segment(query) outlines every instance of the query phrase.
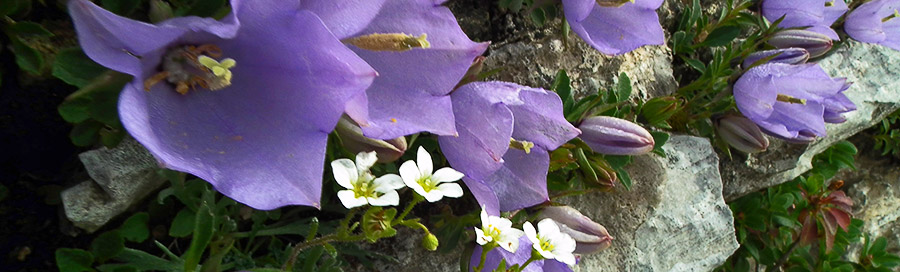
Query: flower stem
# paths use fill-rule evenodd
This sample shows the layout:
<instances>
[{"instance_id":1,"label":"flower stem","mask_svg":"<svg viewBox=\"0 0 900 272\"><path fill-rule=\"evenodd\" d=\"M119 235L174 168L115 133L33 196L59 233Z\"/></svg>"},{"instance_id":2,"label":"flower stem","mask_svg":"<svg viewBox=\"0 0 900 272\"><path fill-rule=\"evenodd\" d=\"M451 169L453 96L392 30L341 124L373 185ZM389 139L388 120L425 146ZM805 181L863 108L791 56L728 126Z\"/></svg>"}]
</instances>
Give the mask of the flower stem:
<instances>
[{"instance_id":1,"label":"flower stem","mask_svg":"<svg viewBox=\"0 0 900 272\"><path fill-rule=\"evenodd\" d=\"M313 238L310 234L304 242L295 245L288 260L282 265L282 270L291 271L298 255L303 250L312 247L326 244L333 241L347 242L359 240L354 237L349 235L350 231L348 227L350 221L355 215L359 208L353 208L346 214L345 218L341 220L338 230L334 233L317 238ZM315 228L317 228L317 223L313 223L316 224Z\"/></svg>"},{"instance_id":2,"label":"flower stem","mask_svg":"<svg viewBox=\"0 0 900 272\"><path fill-rule=\"evenodd\" d=\"M480 272L483 270L486 259L487 253L494 249L496 246L496 242L492 242L482 246L482 250L479 263L477 267L475 267L474 271L476 272Z\"/></svg>"},{"instance_id":3,"label":"flower stem","mask_svg":"<svg viewBox=\"0 0 900 272\"><path fill-rule=\"evenodd\" d=\"M402 222L405 218L411 211L414 207L417 204L423 200L424 200L424 197L423 197L418 194L414 193L414 197L412 201L407 205L402 213L393 220L392 225L396 225Z\"/></svg>"}]
</instances>

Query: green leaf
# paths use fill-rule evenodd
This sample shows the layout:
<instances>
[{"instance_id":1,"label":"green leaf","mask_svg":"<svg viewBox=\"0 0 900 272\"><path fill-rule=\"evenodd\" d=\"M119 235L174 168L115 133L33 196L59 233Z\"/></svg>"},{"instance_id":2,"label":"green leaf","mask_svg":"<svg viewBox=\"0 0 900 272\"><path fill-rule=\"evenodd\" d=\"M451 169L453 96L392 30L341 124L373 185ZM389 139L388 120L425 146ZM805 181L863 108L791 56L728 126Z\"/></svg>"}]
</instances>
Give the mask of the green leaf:
<instances>
[{"instance_id":1,"label":"green leaf","mask_svg":"<svg viewBox=\"0 0 900 272\"><path fill-rule=\"evenodd\" d=\"M189 236L194 231L195 217L196 217L194 212L187 208L183 208L182 210L178 212L173 220L169 229L169 236L174 237L181 238Z\"/></svg>"},{"instance_id":2,"label":"green leaf","mask_svg":"<svg viewBox=\"0 0 900 272\"><path fill-rule=\"evenodd\" d=\"M616 102L620 102L628 100L632 92L632 84L630 79L625 72L619 75L619 79L617 83Z\"/></svg>"},{"instance_id":3,"label":"green leaf","mask_svg":"<svg viewBox=\"0 0 900 272\"><path fill-rule=\"evenodd\" d=\"M656 154L664 157L666 156L665 152L662 147L663 147L670 137L669 133L658 131L651 131L650 133L654 140L655 145L654 146L652 152Z\"/></svg>"},{"instance_id":4,"label":"green leaf","mask_svg":"<svg viewBox=\"0 0 900 272\"><path fill-rule=\"evenodd\" d=\"M97 64L85 55L83 51L79 48L75 47L61 50L56 56L52 68L52 74L56 77L71 85L82 88L90 83L108 69Z\"/></svg>"},{"instance_id":5,"label":"green leaf","mask_svg":"<svg viewBox=\"0 0 900 272\"><path fill-rule=\"evenodd\" d=\"M17 65L23 70L33 75L39 75L44 68L44 57L39 51L27 45L17 38L12 39L11 50L14 54Z\"/></svg>"},{"instance_id":6,"label":"green leaf","mask_svg":"<svg viewBox=\"0 0 900 272\"><path fill-rule=\"evenodd\" d=\"M771 205L779 210L784 211L786 211L790 206L794 204L794 200L793 195L789 194L780 194L771 200Z\"/></svg>"},{"instance_id":7,"label":"green leaf","mask_svg":"<svg viewBox=\"0 0 900 272\"><path fill-rule=\"evenodd\" d=\"M524 0L511 0L509 3L508 7L511 12L516 13L517 13L522 9Z\"/></svg>"},{"instance_id":8,"label":"green leaf","mask_svg":"<svg viewBox=\"0 0 900 272\"><path fill-rule=\"evenodd\" d=\"M84 97L66 101L64 101L58 108L58 112L62 118L66 121L70 123L77 123L82 122L90 118L91 107L93 104L93 100L87 97Z\"/></svg>"},{"instance_id":9,"label":"green leaf","mask_svg":"<svg viewBox=\"0 0 900 272\"><path fill-rule=\"evenodd\" d=\"M119 228L119 230L123 238L129 241L135 242L139 243L145 241L149 236L149 230L148 226L149 220L149 214L145 212L140 212L129 217Z\"/></svg>"},{"instance_id":10,"label":"green leaf","mask_svg":"<svg viewBox=\"0 0 900 272\"><path fill-rule=\"evenodd\" d=\"M81 123L76 124L72 130L69 135L70 139L74 145L79 146L90 146L94 144L97 140L98 136L98 131L103 127L102 123L92 120L88 120Z\"/></svg>"},{"instance_id":11,"label":"green leaf","mask_svg":"<svg viewBox=\"0 0 900 272\"><path fill-rule=\"evenodd\" d=\"M127 17L136 10L141 3L141 0L102 0L102 6L107 10L119 15Z\"/></svg>"},{"instance_id":12,"label":"green leaf","mask_svg":"<svg viewBox=\"0 0 900 272\"><path fill-rule=\"evenodd\" d=\"M188 250L184 255L185 262L184 267L184 271L194 271L199 263L204 251L210 242L215 230L215 216L209 202L203 201L196 214L192 239Z\"/></svg>"},{"instance_id":13,"label":"green leaf","mask_svg":"<svg viewBox=\"0 0 900 272\"><path fill-rule=\"evenodd\" d=\"M710 47L723 46L728 44L732 41L739 35L741 31L740 27L729 25L721 26L712 31L706 38L703 42L696 46L703 46Z\"/></svg>"},{"instance_id":14,"label":"green leaf","mask_svg":"<svg viewBox=\"0 0 900 272\"><path fill-rule=\"evenodd\" d=\"M124 128L115 129L105 128L101 128L99 131L100 140L101 144L108 148L113 148L117 146L125 137L126 133Z\"/></svg>"},{"instance_id":15,"label":"green leaf","mask_svg":"<svg viewBox=\"0 0 900 272\"><path fill-rule=\"evenodd\" d=\"M118 231L109 231L100 235L93 240L91 244L91 251L98 260L100 262L104 262L120 253L124 248L124 240Z\"/></svg>"},{"instance_id":16,"label":"green leaf","mask_svg":"<svg viewBox=\"0 0 900 272\"><path fill-rule=\"evenodd\" d=\"M190 8L187 13L189 15L193 15L201 17L211 17L215 15L219 10L225 6L227 0L196 0Z\"/></svg>"},{"instance_id":17,"label":"green leaf","mask_svg":"<svg viewBox=\"0 0 900 272\"><path fill-rule=\"evenodd\" d=\"M176 260L170 261L163 259L142 251L129 248L125 248L121 253L114 258L115 260L133 265L140 268L145 271L176 271L183 269L181 260Z\"/></svg>"},{"instance_id":18,"label":"green leaf","mask_svg":"<svg viewBox=\"0 0 900 272\"><path fill-rule=\"evenodd\" d=\"M570 79L567 74L566 71L561 69L559 70L555 79L552 85L553 90L558 94L561 99L563 103L563 112L566 114L570 113L574 103L574 99L573 95L571 91Z\"/></svg>"},{"instance_id":19,"label":"green leaf","mask_svg":"<svg viewBox=\"0 0 900 272\"><path fill-rule=\"evenodd\" d=\"M690 58L683 58L686 64L687 64L694 69L701 73L705 73L706 71L706 67L704 63L699 60Z\"/></svg>"},{"instance_id":20,"label":"green leaf","mask_svg":"<svg viewBox=\"0 0 900 272\"><path fill-rule=\"evenodd\" d=\"M362 217L362 230L368 240L373 242L381 238L391 237L396 235L396 230L391 226L391 222L394 218L397 212L397 210L393 208L388 209L384 209L380 207L370 207Z\"/></svg>"},{"instance_id":21,"label":"green leaf","mask_svg":"<svg viewBox=\"0 0 900 272\"><path fill-rule=\"evenodd\" d=\"M55 258L57 266L60 272L75 272L92 271L91 266L93 264L94 258L90 252L84 250L71 248L60 248L55 251Z\"/></svg>"},{"instance_id":22,"label":"green leaf","mask_svg":"<svg viewBox=\"0 0 900 272\"><path fill-rule=\"evenodd\" d=\"M773 214L772 219L774 222L783 226L790 227L798 227L799 225L796 220L785 216L779 215L774 215Z\"/></svg>"},{"instance_id":23,"label":"green leaf","mask_svg":"<svg viewBox=\"0 0 900 272\"><path fill-rule=\"evenodd\" d=\"M538 27L542 27L545 23L547 19L547 16L544 10L540 8L537 8L531 11L530 17L533 23Z\"/></svg>"},{"instance_id":24,"label":"green leaf","mask_svg":"<svg viewBox=\"0 0 900 272\"><path fill-rule=\"evenodd\" d=\"M21 21L14 24L9 29L19 37L48 37L53 36L53 33L45 29L42 25L32 22L25 21Z\"/></svg>"}]
</instances>

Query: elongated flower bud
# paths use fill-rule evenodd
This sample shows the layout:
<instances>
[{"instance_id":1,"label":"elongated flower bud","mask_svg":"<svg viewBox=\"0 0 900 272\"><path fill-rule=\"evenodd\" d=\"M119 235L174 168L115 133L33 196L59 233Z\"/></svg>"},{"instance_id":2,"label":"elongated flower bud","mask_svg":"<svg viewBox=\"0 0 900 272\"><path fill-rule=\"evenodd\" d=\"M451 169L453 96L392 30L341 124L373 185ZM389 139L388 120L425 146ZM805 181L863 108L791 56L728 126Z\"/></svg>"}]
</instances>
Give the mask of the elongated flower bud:
<instances>
[{"instance_id":1,"label":"elongated flower bud","mask_svg":"<svg viewBox=\"0 0 900 272\"><path fill-rule=\"evenodd\" d=\"M720 137L727 143L734 148L747 153L756 153L765 151L770 143L758 126L751 120L745 117L736 115L726 115L715 120L715 128Z\"/></svg>"},{"instance_id":2,"label":"elongated flower bud","mask_svg":"<svg viewBox=\"0 0 900 272\"><path fill-rule=\"evenodd\" d=\"M759 64L768 63L802 64L806 62L810 56L809 52L805 49L801 48L788 48L784 49L780 49L759 51L751 54L744 59L742 66L746 70L755 63L760 60L773 57L767 61Z\"/></svg>"},{"instance_id":3,"label":"elongated flower bud","mask_svg":"<svg viewBox=\"0 0 900 272\"><path fill-rule=\"evenodd\" d=\"M832 39L822 34L815 32L805 30L793 29L776 32L767 42L771 45L783 49L792 47L803 48L807 50L811 58L814 58L825 54L832 48L833 44Z\"/></svg>"},{"instance_id":4,"label":"elongated flower bud","mask_svg":"<svg viewBox=\"0 0 900 272\"><path fill-rule=\"evenodd\" d=\"M585 119L579 127L582 132L581 138L596 152L604 154L617 155L637 155L644 154L651 151L655 144L653 137L647 130L640 126L629 121L613 117L603 116L596 116Z\"/></svg>"},{"instance_id":5,"label":"elongated flower bud","mask_svg":"<svg viewBox=\"0 0 900 272\"><path fill-rule=\"evenodd\" d=\"M582 214L577 210L568 206L551 206L543 209L538 219L551 218L556 222L561 232L570 235L576 242L576 248L574 253L581 254L593 254L609 247L613 239L605 227L593 221Z\"/></svg>"},{"instance_id":6,"label":"elongated flower bud","mask_svg":"<svg viewBox=\"0 0 900 272\"><path fill-rule=\"evenodd\" d=\"M375 151L378 158L379 163L393 162L400 158L404 153L407 147L407 143L404 137L400 137L388 140L380 140L369 138L364 136L360 127L345 115L340 118L335 130L341 139L343 146L353 153L366 152Z\"/></svg>"}]
</instances>

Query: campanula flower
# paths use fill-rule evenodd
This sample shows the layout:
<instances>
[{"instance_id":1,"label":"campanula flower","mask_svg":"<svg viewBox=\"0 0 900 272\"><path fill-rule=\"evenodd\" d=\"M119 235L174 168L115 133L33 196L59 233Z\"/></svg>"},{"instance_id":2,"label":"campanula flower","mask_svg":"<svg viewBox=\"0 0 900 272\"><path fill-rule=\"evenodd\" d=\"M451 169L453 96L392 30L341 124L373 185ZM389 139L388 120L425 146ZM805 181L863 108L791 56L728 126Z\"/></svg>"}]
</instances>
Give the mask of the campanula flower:
<instances>
[{"instance_id":1,"label":"campanula flower","mask_svg":"<svg viewBox=\"0 0 900 272\"><path fill-rule=\"evenodd\" d=\"M546 176L549 168L549 151L553 150L579 134L579 130L567 122L563 116L561 98L554 92L503 82L475 82L463 86L452 93L452 99L458 136L439 136L441 149L451 166L465 174L463 180L480 204L485 206L490 214L528 207L548 200Z\"/></svg>"},{"instance_id":2,"label":"campanula flower","mask_svg":"<svg viewBox=\"0 0 900 272\"><path fill-rule=\"evenodd\" d=\"M768 139L756 124L751 120L739 115L730 114L713 119L714 126L719 136L729 145L745 153L756 153L766 151L769 145Z\"/></svg>"},{"instance_id":3,"label":"campanula flower","mask_svg":"<svg viewBox=\"0 0 900 272\"><path fill-rule=\"evenodd\" d=\"M662 45L665 41L664 33L661 26L656 11L664 0L563 0L563 7L566 19L573 31L592 47L605 54L614 55L623 54L645 45Z\"/></svg>"},{"instance_id":4,"label":"campanula flower","mask_svg":"<svg viewBox=\"0 0 900 272\"><path fill-rule=\"evenodd\" d=\"M834 40L840 40L837 34L830 26L847 11L848 7L843 0L766 0L762 2L762 13L765 18L772 22L784 17L777 27L784 28L801 28L822 34Z\"/></svg>"},{"instance_id":5,"label":"campanula flower","mask_svg":"<svg viewBox=\"0 0 900 272\"><path fill-rule=\"evenodd\" d=\"M190 17L173 18L153 25L118 16L86 0L71 0L68 4L82 49L91 59L113 70L135 76L122 92L118 105L121 121L129 133L152 153L163 167L189 173L209 182L221 193L256 209L272 209L287 205L319 206L324 159L328 134L334 127L351 98L362 95L377 73L329 31L316 14L303 10L294 2L266 0L254 1L231 0L232 12L219 21L208 18Z\"/></svg>"},{"instance_id":6,"label":"campanula flower","mask_svg":"<svg viewBox=\"0 0 900 272\"><path fill-rule=\"evenodd\" d=\"M581 139L596 152L604 154L615 155L638 155L645 154L651 151L655 145L655 141L649 131L638 125L626 120L618 118L606 116L593 116L585 119L579 126L582 131Z\"/></svg>"},{"instance_id":7,"label":"campanula flower","mask_svg":"<svg viewBox=\"0 0 900 272\"><path fill-rule=\"evenodd\" d=\"M842 93L849 87L844 78L832 78L817 64L808 64L794 65L778 63L768 63L750 69L741 76L734 85L733 91L736 104L742 114L757 124L764 132L777 137L798 142L807 142L826 135L824 116L826 108L850 110Z\"/></svg>"},{"instance_id":8,"label":"campanula flower","mask_svg":"<svg viewBox=\"0 0 900 272\"><path fill-rule=\"evenodd\" d=\"M833 47L833 41L828 36L815 32L806 30L794 29L787 30L782 30L774 34L767 42L769 44L777 48L785 49L790 48L802 48L808 51L809 57L813 58L821 56L828 52Z\"/></svg>"},{"instance_id":9,"label":"campanula flower","mask_svg":"<svg viewBox=\"0 0 900 272\"><path fill-rule=\"evenodd\" d=\"M863 4L854 9L846 18L844 25L845 32L852 38L862 42L880 44L896 50L900 50L900 19L898 19L900 6L900 0L875 0Z\"/></svg>"},{"instance_id":10,"label":"campanula flower","mask_svg":"<svg viewBox=\"0 0 900 272\"><path fill-rule=\"evenodd\" d=\"M418 194L424 197L427 201L432 202L438 201L444 197L457 198L463 196L463 191L460 185L453 182L463 178L464 174L457 171L449 167L445 167L433 172L433 162L430 155L425 149L420 146L417 151L417 161L408 160L401 165L399 171L404 183Z\"/></svg>"},{"instance_id":11,"label":"campanula flower","mask_svg":"<svg viewBox=\"0 0 900 272\"><path fill-rule=\"evenodd\" d=\"M454 16L448 8L440 5L444 1L426 0L305 0L301 5L320 14L335 14L323 17L327 26L353 50L375 69L379 75L364 95L355 98L347 107L347 112L361 127L366 136L378 139L389 139L424 131L439 135L453 135L457 134L449 94L464 75L474 59L486 50L488 43L476 43L469 39L459 26Z\"/></svg>"},{"instance_id":12,"label":"campanula flower","mask_svg":"<svg viewBox=\"0 0 900 272\"><path fill-rule=\"evenodd\" d=\"M337 195L344 206L348 209L365 205L367 204L375 206L395 206L399 204L399 196L396 190L405 186L400 176L393 174L388 174L377 178L372 175L369 169L373 166L377 159L375 152L361 152L357 154L355 163L348 159L339 159L331 162L332 171L336 182L347 190L338 191Z\"/></svg>"}]
</instances>

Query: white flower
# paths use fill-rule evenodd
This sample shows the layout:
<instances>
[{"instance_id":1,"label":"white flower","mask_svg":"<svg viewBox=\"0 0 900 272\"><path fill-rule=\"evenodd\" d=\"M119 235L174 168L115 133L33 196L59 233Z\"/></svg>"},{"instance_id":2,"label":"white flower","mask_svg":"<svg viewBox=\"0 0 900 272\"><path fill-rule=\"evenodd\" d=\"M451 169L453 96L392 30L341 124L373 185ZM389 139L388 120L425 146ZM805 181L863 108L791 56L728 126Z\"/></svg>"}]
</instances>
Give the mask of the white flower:
<instances>
[{"instance_id":1,"label":"white flower","mask_svg":"<svg viewBox=\"0 0 900 272\"><path fill-rule=\"evenodd\" d=\"M525 234L533 244L533 248L543 257L547 259L555 259L569 265L575 265L576 261L573 252L576 246L576 241L567 234L561 233L557 224L551 219L547 218L542 220L538 223L539 233L536 232L534 227L530 222L526 222L523 226Z\"/></svg>"},{"instance_id":2,"label":"white flower","mask_svg":"<svg viewBox=\"0 0 900 272\"><path fill-rule=\"evenodd\" d=\"M482 209L481 213L482 229L475 229L476 235L477 236L476 241L479 245L484 245L492 242L496 242L502 248L512 253L515 253L519 246L519 238L524 234L523 231L513 228L511 221L505 218L494 216L489 216L486 211L487 210Z\"/></svg>"},{"instance_id":3,"label":"white flower","mask_svg":"<svg viewBox=\"0 0 900 272\"><path fill-rule=\"evenodd\" d=\"M420 146L417 151L417 163L411 160L404 162L399 169L400 175L404 183L420 195L430 202L435 202L445 197L457 198L463 196L463 191L460 185L452 182L460 179L465 175L449 167L441 168L432 174L433 166L431 156L425 149Z\"/></svg>"},{"instance_id":4,"label":"white flower","mask_svg":"<svg viewBox=\"0 0 900 272\"><path fill-rule=\"evenodd\" d=\"M396 190L404 187L402 179L397 174L389 174L376 178L371 174L369 170L377 160L376 152L360 152L356 157L356 163L348 159L339 159L331 162L334 177L338 184L347 189L338 192L337 194L343 205L348 209L369 204L375 206L393 206L399 204L399 196Z\"/></svg>"}]
</instances>

